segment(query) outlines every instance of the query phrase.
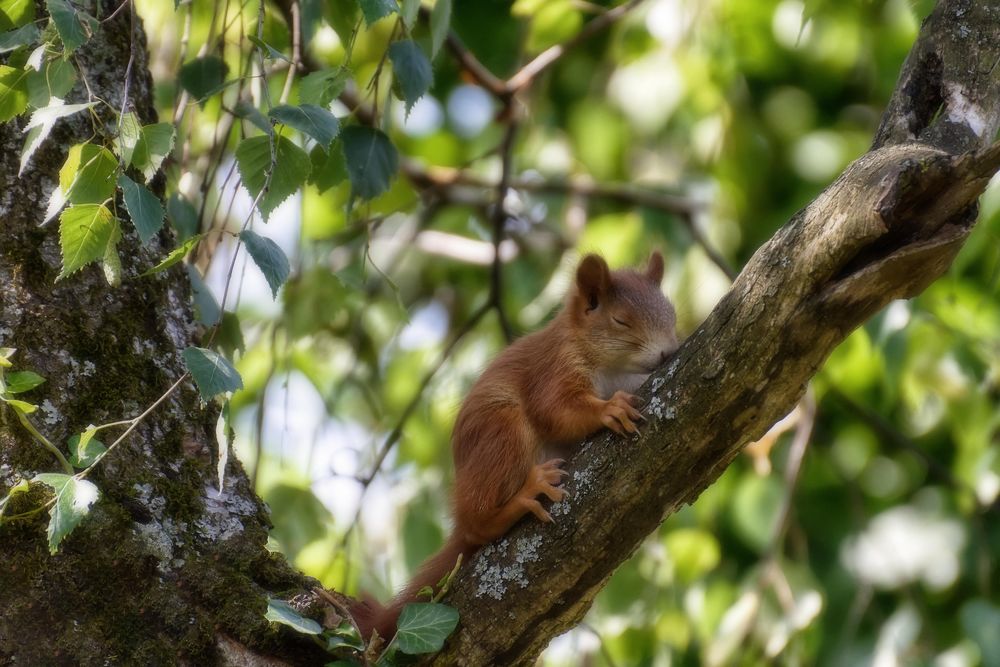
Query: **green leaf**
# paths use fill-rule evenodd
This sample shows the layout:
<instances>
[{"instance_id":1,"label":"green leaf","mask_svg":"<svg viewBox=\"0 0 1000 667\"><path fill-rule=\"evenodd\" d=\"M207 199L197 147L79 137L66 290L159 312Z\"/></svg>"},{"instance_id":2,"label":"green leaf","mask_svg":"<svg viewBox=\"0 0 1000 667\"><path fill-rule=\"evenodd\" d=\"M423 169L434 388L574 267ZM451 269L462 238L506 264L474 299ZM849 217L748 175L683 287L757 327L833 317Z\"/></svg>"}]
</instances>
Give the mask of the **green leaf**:
<instances>
[{"instance_id":1,"label":"green leaf","mask_svg":"<svg viewBox=\"0 0 1000 667\"><path fill-rule=\"evenodd\" d=\"M305 182L311 170L311 163L308 155L286 137L276 137L276 162L268 184L266 175L271 168L271 157L270 138L266 136L258 136L246 139L240 143L236 150L236 157L239 170L243 183L252 197L256 198L267 183L269 189L259 198L258 207L266 221L273 210L302 186Z\"/></svg>"},{"instance_id":2,"label":"green leaf","mask_svg":"<svg viewBox=\"0 0 1000 667\"><path fill-rule=\"evenodd\" d=\"M31 403L14 399L3 399L5 403L6 403L16 411L22 413L23 415L27 415L31 414L37 410L37 406Z\"/></svg>"},{"instance_id":3,"label":"green leaf","mask_svg":"<svg viewBox=\"0 0 1000 667\"><path fill-rule=\"evenodd\" d=\"M400 12L404 22L408 29L412 30L416 23L417 18L419 14L419 10L421 5L421 0L403 0Z\"/></svg>"},{"instance_id":4,"label":"green leaf","mask_svg":"<svg viewBox=\"0 0 1000 667\"><path fill-rule=\"evenodd\" d=\"M22 46L34 43L39 39L39 32L37 28L34 24L29 23L17 29L5 32L0 34L0 53L6 53Z\"/></svg>"},{"instance_id":5,"label":"green leaf","mask_svg":"<svg viewBox=\"0 0 1000 667\"><path fill-rule=\"evenodd\" d=\"M121 283L122 270L120 258L117 251L117 245L121 237L120 225L116 225L116 228L111 240L106 247L104 255L102 258L102 267L107 283L112 287L118 287Z\"/></svg>"},{"instance_id":6,"label":"green leaf","mask_svg":"<svg viewBox=\"0 0 1000 667\"><path fill-rule=\"evenodd\" d=\"M768 547L774 528L783 494L782 485L773 477L761 477L753 474L742 479L737 487L731 502L732 518L736 534L750 547L762 553Z\"/></svg>"},{"instance_id":7,"label":"green leaf","mask_svg":"<svg viewBox=\"0 0 1000 667\"><path fill-rule=\"evenodd\" d=\"M27 81L28 71L0 64L0 122L5 122L20 114L27 108L28 100L28 94Z\"/></svg>"},{"instance_id":8,"label":"green leaf","mask_svg":"<svg viewBox=\"0 0 1000 667\"><path fill-rule=\"evenodd\" d=\"M189 238L171 252L159 263L155 266L142 274L140 276L146 276L161 272L182 261L195 245L201 240L202 234L198 234Z\"/></svg>"},{"instance_id":9,"label":"green leaf","mask_svg":"<svg viewBox=\"0 0 1000 667\"><path fill-rule=\"evenodd\" d=\"M8 374L3 378L6 384L6 392L9 394L14 394L26 392L40 385L45 382L45 378L31 371L21 371Z\"/></svg>"},{"instance_id":10,"label":"green leaf","mask_svg":"<svg viewBox=\"0 0 1000 667\"><path fill-rule=\"evenodd\" d=\"M387 136L379 130L360 126L351 126L344 129L341 137L348 173L354 194L365 199L371 199L386 191L398 168L398 160L397 151Z\"/></svg>"},{"instance_id":11,"label":"green leaf","mask_svg":"<svg viewBox=\"0 0 1000 667\"><path fill-rule=\"evenodd\" d=\"M72 52L86 42L99 28L100 24L93 16L77 9L68 0L47 0L46 3L49 15L53 22L67 53Z\"/></svg>"},{"instance_id":12,"label":"green leaf","mask_svg":"<svg viewBox=\"0 0 1000 667\"><path fill-rule=\"evenodd\" d=\"M668 533L663 541L674 567L674 571L679 580L685 583L689 583L706 574L719 564L721 557L721 551L718 541L711 533L694 528L679 528Z\"/></svg>"},{"instance_id":13,"label":"green leaf","mask_svg":"<svg viewBox=\"0 0 1000 667\"><path fill-rule=\"evenodd\" d=\"M182 242L196 234L198 227L198 213L194 206L180 193L175 193L170 196L167 205L167 216Z\"/></svg>"},{"instance_id":14,"label":"green leaf","mask_svg":"<svg viewBox=\"0 0 1000 667\"><path fill-rule=\"evenodd\" d=\"M319 147L314 147L310 154L312 162L312 170L310 174L309 182L317 187L318 191L322 193L346 180L348 176L342 143L339 139L333 142L329 152L325 152Z\"/></svg>"},{"instance_id":15,"label":"green leaf","mask_svg":"<svg viewBox=\"0 0 1000 667\"><path fill-rule=\"evenodd\" d=\"M214 340L214 344L222 353L228 357L232 357L238 352L245 353L246 347L238 314L228 311L223 313L218 327L216 336Z\"/></svg>"},{"instance_id":16,"label":"green leaf","mask_svg":"<svg viewBox=\"0 0 1000 667\"><path fill-rule=\"evenodd\" d=\"M212 327L219 323L222 316L222 309L196 267L189 263L186 268L192 288L192 295L194 306L194 314L197 321L206 327Z\"/></svg>"},{"instance_id":17,"label":"green leaf","mask_svg":"<svg viewBox=\"0 0 1000 667\"><path fill-rule=\"evenodd\" d=\"M288 277L290 270L289 262L281 248L272 240L261 236L250 230L246 230L240 233L240 237L252 259L264 275L272 292L272 296L276 299L278 290Z\"/></svg>"},{"instance_id":18,"label":"green leaf","mask_svg":"<svg viewBox=\"0 0 1000 667\"><path fill-rule=\"evenodd\" d=\"M120 128L118 136L114 139L114 144L123 164L127 166L131 164L133 155L136 147L142 135L142 126L137 115L133 112L127 112L120 117Z\"/></svg>"},{"instance_id":19,"label":"green leaf","mask_svg":"<svg viewBox=\"0 0 1000 667\"><path fill-rule=\"evenodd\" d=\"M207 401L218 394L225 392L232 392L243 388L242 378L229 361L224 357L209 349L194 347L189 347L183 351L183 356L187 367L199 389L202 398Z\"/></svg>"},{"instance_id":20,"label":"green leaf","mask_svg":"<svg viewBox=\"0 0 1000 667\"><path fill-rule=\"evenodd\" d=\"M343 67L336 70L320 70L309 74L301 79L299 90L299 100L301 104L311 104L327 109L330 103L342 93L350 76L350 71Z\"/></svg>"},{"instance_id":21,"label":"green leaf","mask_svg":"<svg viewBox=\"0 0 1000 667\"><path fill-rule=\"evenodd\" d=\"M66 105L62 99L52 96L48 101L48 106L36 110L31 116L27 125L23 130L29 132L20 160L19 176L23 173L35 151L48 136L58 120L81 111L95 106L96 102L81 104Z\"/></svg>"},{"instance_id":22,"label":"green leaf","mask_svg":"<svg viewBox=\"0 0 1000 667\"><path fill-rule=\"evenodd\" d=\"M197 101L201 102L206 98L219 91L225 86L225 77L228 71L228 67L222 59L214 55L209 55L187 62L182 66L179 77L181 86Z\"/></svg>"},{"instance_id":23,"label":"green leaf","mask_svg":"<svg viewBox=\"0 0 1000 667\"><path fill-rule=\"evenodd\" d=\"M136 183L123 173L119 178L118 183L122 190L125 207L139 235L141 241L145 246L157 234L162 227L165 213L161 201L144 186Z\"/></svg>"},{"instance_id":24,"label":"green leaf","mask_svg":"<svg viewBox=\"0 0 1000 667\"><path fill-rule=\"evenodd\" d=\"M322 633L322 627L314 620L302 616L292 607L288 603L281 600L273 599L269 599L267 611L264 617L270 621L280 623L291 627L297 631L304 634L316 635Z\"/></svg>"},{"instance_id":25,"label":"green leaf","mask_svg":"<svg viewBox=\"0 0 1000 667\"><path fill-rule=\"evenodd\" d=\"M38 108L49 106L52 98L64 99L72 89L77 79L77 74L72 62L58 58L54 58L43 65L39 62L37 67L28 75L28 83L29 105ZM44 47L40 47L42 51L41 55L44 56Z\"/></svg>"},{"instance_id":26,"label":"green leaf","mask_svg":"<svg viewBox=\"0 0 1000 667\"><path fill-rule=\"evenodd\" d=\"M92 427L80 434L73 435L68 441L70 452L69 462L74 468L83 469L90 467L107 449L105 445L94 437L97 431L96 427Z\"/></svg>"},{"instance_id":27,"label":"green leaf","mask_svg":"<svg viewBox=\"0 0 1000 667\"><path fill-rule=\"evenodd\" d=\"M419 46L413 40L401 40L390 44L388 52L394 70L399 91L408 112L412 109L413 104L428 91L433 81L433 73L430 61Z\"/></svg>"},{"instance_id":28,"label":"green leaf","mask_svg":"<svg viewBox=\"0 0 1000 667\"><path fill-rule=\"evenodd\" d=\"M437 0L431 12L430 20L431 42L431 57L435 58L447 36L450 27L452 8L452 0Z\"/></svg>"},{"instance_id":29,"label":"green leaf","mask_svg":"<svg viewBox=\"0 0 1000 667\"><path fill-rule=\"evenodd\" d=\"M245 101L240 101L236 106L234 110L237 117L248 120L253 124L264 132L269 135L273 134L273 128L271 124L257 108L251 104Z\"/></svg>"},{"instance_id":30,"label":"green leaf","mask_svg":"<svg viewBox=\"0 0 1000 667\"><path fill-rule=\"evenodd\" d=\"M339 121L332 113L318 106L308 104L304 104L298 107L287 105L281 105L271 109L269 116L274 119L304 133L314 139L323 150L327 150L339 131Z\"/></svg>"},{"instance_id":31,"label":"green leaf","mask_svg":"<svg viewBox=\"0 0 1000 667\"><path fill-rule=\"evenodd\" d=\"M14 28L22 26L34 21L35 17L35 5L34 0L0 0L0 23L5 23L10 28Z\"/></svg>"},{"instance_id":32,"label":"green leaf","mask_svg":"<svg viewBox=\"0 0 1000 667\"><path fill-rule=\"evenodd\" d=\"M89 263L104 258L107 247L112 242L119 223L109 209L99 204L81 204L68 207L60 217L60 237L63 261L63 268L56 280L65 278Z\"/></svg>"},{"instance_id":33,"label":"green leaf","mask_svg":"<svg viewBox=\"0 0 1000 667\"><path fill-rule=\"evenodd\" d=\"M409 654L433 653L441 650L445 640L454 630L458 622L458 612L450 606L434 603L410 603L404 607L398 621L398 628L395 641L402 652Z\"/></svg>"},{"instance_id":34,"label":"green leaf","mask_svg":"<svg viewBox=\"0 0 1000 667\"><path fill-rule=\"evenodd\" d=\"M154 177L165 159L171 152L174 142L174 126L170 123L159 123L144 126L136 144L132 157L132 164L142 172L147 181Z\"/></svg>"},{"instance_id":35,"label":"green leaf","mask_svg":"<svg viewBox=\"0 0 1000 667\"><path fill-rule=\"evenodd\" d=\"M50 510L50 519L47 531L50 554L55 554L62 540L69 535L89 512L91 506L99 497L98 487L86 480L81 480L69 475L54 473L43 473L35 476L34 480L50 486L56 494L56 502Z\"/></svg>"},{"instance_id":36,"label":"green leaf","mask_svg":"<svg viewBox=\"0 0 1000 667\"><path fill-rule=\"evenodd\" d=\"M248 38L252 43L265 52L265 58L271 60L282 60L286 62L292 62L289 58L281 52L257 37L253 35L247 35Z\"/></svg>"},{"instance_id":37,"label":"green leaf","mask_svg":"<svg viewBox=\"0 0 1000 667\"><path fill-rule=\"evenodd\" d=\"M366 25L370 26L382 18L398 11L399 8L396 0L357 0L360 6L365 19Z\"/></svg>"},{"instance_id":38,"label":"green leaf","mask_svg":"<svg viewBox=\"0 0 1000 667\"><path fill-rule=\"evenodd\" d=\"M65 162L59 173L60 188L67 201L73 204L101 204L113 196L116 185L115 175L118 170L118 161L109 150L95 144L87 143L76 145L70 148Z\"/></svg>"}]
</instances>

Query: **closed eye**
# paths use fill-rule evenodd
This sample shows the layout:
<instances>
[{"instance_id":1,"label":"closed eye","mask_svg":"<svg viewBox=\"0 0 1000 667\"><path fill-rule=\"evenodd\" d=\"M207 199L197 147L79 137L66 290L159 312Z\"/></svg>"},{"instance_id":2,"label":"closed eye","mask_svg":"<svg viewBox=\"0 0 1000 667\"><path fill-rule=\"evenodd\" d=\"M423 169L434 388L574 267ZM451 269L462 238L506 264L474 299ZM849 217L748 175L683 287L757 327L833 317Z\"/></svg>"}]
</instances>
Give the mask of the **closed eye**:
<instances>
[{"instance_id":1,"label":"closed eye","mask_svg":"<svg viewBox=\"0 0 1000 667\"><path fill-rule=\"evenodd\" d=\"M616 317L613 316L612 318L616 324L617 324L628 329L632 328L631 327L627 322L621 320Z\"/></svg>"}]
</instances>

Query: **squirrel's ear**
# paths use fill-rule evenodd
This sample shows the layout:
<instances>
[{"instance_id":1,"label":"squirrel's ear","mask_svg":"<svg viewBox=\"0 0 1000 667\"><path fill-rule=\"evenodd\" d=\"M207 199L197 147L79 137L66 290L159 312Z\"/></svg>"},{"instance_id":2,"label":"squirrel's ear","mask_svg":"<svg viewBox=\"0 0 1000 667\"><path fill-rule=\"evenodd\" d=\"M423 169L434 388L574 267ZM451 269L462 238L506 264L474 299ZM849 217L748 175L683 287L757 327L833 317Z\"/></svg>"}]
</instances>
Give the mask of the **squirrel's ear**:
<instances>
[{"instance_id":1,"label":"squirrel's ear","mask_svg":"<svg viewBox=\"0 0 1000 667\"><path fill-rule=\"evenodd\" d=\"M648 261L647 267L644 274L652 281L658 284L662 281L664 273L664 260L662 254L656 249L651 255Z\"/></svg>"},{"instance_id":2,"label":"squirrel's ear","mask_svg":"<svg viewBox=\"0 0 1000 667\"><path fill-rule=\"evenodd\" d=\"M610 286L611 281L609 268L606 262L601 256L594 254L587 254L578 266L576 277L576 282L581 296L587 304L588 311L597 307L604 298Z\"/></svg>"}]
</instances>

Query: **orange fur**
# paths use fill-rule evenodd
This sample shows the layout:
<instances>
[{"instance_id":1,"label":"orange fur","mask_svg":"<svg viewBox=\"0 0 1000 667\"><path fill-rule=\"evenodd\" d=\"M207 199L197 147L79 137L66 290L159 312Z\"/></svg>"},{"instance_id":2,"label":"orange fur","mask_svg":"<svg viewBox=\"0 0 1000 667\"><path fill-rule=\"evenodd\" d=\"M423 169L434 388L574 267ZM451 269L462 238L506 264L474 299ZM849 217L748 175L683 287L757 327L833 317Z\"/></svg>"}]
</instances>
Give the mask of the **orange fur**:
<instances>
[{"instance_id":1,"label":"orange fur","mask_svg":"<svg viewBox=\"0 0 1000 667\"><path fill-rule=\"evenodd\" d=\"M563 499L561 459L544 460L545 448L570 445L605 426L621 434L637 431L636 422L642 419L637 398L630 393L677 348L674 308L659 289L663 274L663 256L654 251L644 272L628 270L611 271L601 256L587 255L581 262L563 310L543 329L517 340L491 363L470 391L459 412L452 436L455 482L453 505L454 529L443 549L421 566L413 581L385 607L369 599L351 610L366 639L375 628L384 639L393 634L400 611L425 586L434 586L453 566L460 553L468 557L481 546L503 535L528 512L549 523L553 519L538 500L541 495L555 502Z\"/></svg>"}]
</instances>

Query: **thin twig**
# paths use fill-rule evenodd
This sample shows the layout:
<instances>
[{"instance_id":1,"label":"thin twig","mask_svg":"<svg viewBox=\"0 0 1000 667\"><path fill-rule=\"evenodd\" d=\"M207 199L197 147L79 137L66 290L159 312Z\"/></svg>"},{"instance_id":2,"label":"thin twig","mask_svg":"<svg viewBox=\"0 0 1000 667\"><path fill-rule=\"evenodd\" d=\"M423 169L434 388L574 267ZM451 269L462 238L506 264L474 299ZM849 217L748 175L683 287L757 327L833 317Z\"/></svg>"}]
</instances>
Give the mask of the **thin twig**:
<instances>
[{"instance_id":1,"label":"thin twig","mask_svg":"<svg viewBox=\"0 0 1000 667\"><path fill-rule=\"evenodd\" d=\"M502 264L500 249L508 217L506 202L510 189L513 164L513 154L518 122L509 109L506 115L509 119L500 148L502 166L500 179L496 189L496 199L492 215L492 238L494 253L490 277L490 302L497 312L499 323L507 343L513 342L514 334L503 305Z\"/></svg>"}]
</instances>

